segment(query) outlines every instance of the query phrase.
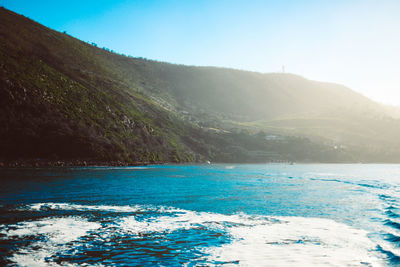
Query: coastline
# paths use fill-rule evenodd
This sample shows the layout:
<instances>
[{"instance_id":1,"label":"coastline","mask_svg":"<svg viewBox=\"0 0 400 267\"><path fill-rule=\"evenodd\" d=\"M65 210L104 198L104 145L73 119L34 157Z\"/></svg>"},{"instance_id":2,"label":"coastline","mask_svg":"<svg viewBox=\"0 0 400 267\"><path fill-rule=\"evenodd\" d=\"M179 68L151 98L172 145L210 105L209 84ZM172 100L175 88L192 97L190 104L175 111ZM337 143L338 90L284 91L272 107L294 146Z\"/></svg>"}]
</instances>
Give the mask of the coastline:
<instances>
[{"instance_id":1,"label":"coastline","mask_svg":"<svg viewBox=\"0 0 400 267\"><path fill-rule=\"evenodd\" d=\"M179 162L158 161L146 162L138 162L115 160L108 160L82 159L54 160L56 159L22 159L12 160L0 159L0 168L30 168L63 167L117 167L140 166L154 165L175 164L205 164L208 162L200 162L196 161L190 162L185 161ZM212 162L212 164L287 164L291 165L300 164L400 164L400 162L351 162L347 161L341 162L324 162L302 161L297 161L293 162L289 161L283 161L275 160L277 161L255 162Z\"/></svg>"},{"instance_id":2,"label":"coastline","mask_svg":"<svg viewBox=\"0 0 400 267\"><path fill-rule=\"evenodd\" d=\"M59 160L37 159L21 159L19 160L0 160L0 168L19 168L52 167L75 167L98 166L144 166L152 164L165 164L169 162L127 162L118 160L110 161L99 160L87 159L81 159Z\"/></svg>"}]
</instances>

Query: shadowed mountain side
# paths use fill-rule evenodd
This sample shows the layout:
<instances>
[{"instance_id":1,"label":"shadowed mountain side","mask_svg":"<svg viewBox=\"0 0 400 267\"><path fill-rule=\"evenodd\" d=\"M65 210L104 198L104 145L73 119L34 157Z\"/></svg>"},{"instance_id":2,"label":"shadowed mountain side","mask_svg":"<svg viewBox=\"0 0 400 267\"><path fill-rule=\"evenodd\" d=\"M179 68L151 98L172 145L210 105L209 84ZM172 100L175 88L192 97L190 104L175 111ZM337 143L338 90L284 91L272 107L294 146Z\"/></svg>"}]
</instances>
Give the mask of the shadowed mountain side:
<instances>
[{"instance_id":1,"label":"shadowed mountain side","mask_svg":"<svg viewBox=\"0 0 400 267\"><path fill-rule=\"evenodd\" d=\"M268 74L220 68L185 66L127 57L90 45L65 34L57 32L1 7L0 12L0 131L0 158L7 160L22 158L71 159L96 159L106 161L116 160L129 163L152 162L177 162L210 160L230 162L260 162L272 160L295 161L399 161L400 157L397 152L399 128L398 121L389 117L384 107L340 85L311 81L292 74ZM283 135L276 139L267 137L271 135Z\"/></svg>"}]
</instances>

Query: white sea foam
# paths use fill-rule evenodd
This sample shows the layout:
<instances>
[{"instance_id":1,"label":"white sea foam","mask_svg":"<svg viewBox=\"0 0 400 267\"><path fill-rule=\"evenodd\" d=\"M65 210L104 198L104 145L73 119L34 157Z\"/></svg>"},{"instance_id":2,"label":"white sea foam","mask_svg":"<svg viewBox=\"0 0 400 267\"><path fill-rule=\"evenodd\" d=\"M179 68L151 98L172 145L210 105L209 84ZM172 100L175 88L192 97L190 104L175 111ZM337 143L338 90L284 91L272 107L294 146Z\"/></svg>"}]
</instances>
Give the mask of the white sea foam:
<instances>
[{"instance_id":1,"label":"white sea foam","mask_svg":"<svg viewBox=\"0 0 400 267\"><path fill-rule=\"evenodd\" d=\"M62 217L60 218L48 218L35 221L28 221L9 226L1 230L1 233L7 236L7 238L25 238L29 236L40 237L40 241L35 242L29 246L18 249L10 259L19 266L53 266L57 264L46 259L50 259L54 254L59 253L68 248L67 243L77 240L91 231L95 231L102 226L96 222L90 222L83 218L79 217Z\"/></svg>"},{"instance_id":2,"label":"white sea foam","mask_svg":"<svg viewBox=\"0 0 400 267\"><path fill-rule=\"evenodd\" d=\"M19 265L39 266L52 263L46 263L45 259L65 250L66 243L77 240L90 232L95 231L97 236L105 240L114 235L128 235L132 238L143 233L165 233L196 228L215 230L227 235L233 241L222 246L198 248L206 255L203 259L211 265L223 262L233 262L243 266L367 266L380 266L374 251L377 245L367 237L367 232L329 219L297 217L284 217L252 216L244 214L227 215L207 212L197 212L172 208L148 206L94 206L60 203L39 203L28 207L33 210L42 210L43 207L53 209L97 211L157 211L149 216L131 215L122 215L106 225L89 221L80 217L49 218L37 221L25 222L3 228L0 232L8 237L21 237L31 235L44 235L45 240L36 242L31 246L18 250L11 259ZM40 248L33 253L33 246Z\"/></svg>"},{"instance_id":3,"label":"white sea foam","mask_svg":"<svg viewBox=\"0 0 400 267\"><path fill-rule=\"evenodd\" d=\"M296 217L253 217L242 214L236 215L226 215L203 212L199 213L187 211L174 217L168 216L162 216L155 219L149 218L143 221L137 221L133 216L123 219L119 224L120 229L131 234L137 234L145 232L167 232L185 229L203 227L223 229L233 238L233 242L219 247L204 248L204 252L210 255L207 260L214 263L223 262L238 262L242 266L285 266L289 265L304 266L364 266L368 264L379 267L379 262L373 252L377 245L369 239L366 231L354 228L328 219Z\"/></svg>"},{"instance_id":4,"label":"white sea foam","mask_svg":"<svg viewBox=\"0 0 400 267\"><path fill-rule=\"evenodd\" d=\"M251 223L240 217L243 215L227 215L203 212L196 212L184 210L178 210L180 211L172 216L168 215L156 217L152 217L139 221L133 216L126 217L117 223L119 228L125 232L128 232L132 234L136 234L154 232L172 232L178 230L184 230L202 227L206 227L210 229L224 229L225 227L229 227L235 224L240 224ZM165 209L166 212L170 213L171 209Z\"/></svg>"},{"instance_id":5,"label":"white sea foam","mask_svg":"<svg viewBox=\"0 0 400 267\"><path fill-rule=\"evenodd\" d=\"M78 204L58 203L34 203L36 204L32 204L25 207L20 208L20 210L27 210L25 209L38 211L41 210L63 210L86 211L95 210L99 211L120 212L125 212L129 213L132 212L136 212L142 209L142 207L137 205L135 206L122 206L100 205L82 205Z\"/></svg>"},{"instance_id":6,"label":"white sea foam","mask_svg":"<svg viewBox=\"0 0 400 267\"><path fill-rule=\"evenodd\" d=\"M364 266L367 264L374 266L380 265L376 257L372 253L376 246L367 236L366 232L328 219L296 217L279 217L279 222L267 224L260 224L252 226L238 226L229 229L229 233L235 238L232 243L218 247L205 249L210 254L209 260L216 262L238 262L242 266L257 266L259 265L268 266Z\"/></svg>"}]
</instances>

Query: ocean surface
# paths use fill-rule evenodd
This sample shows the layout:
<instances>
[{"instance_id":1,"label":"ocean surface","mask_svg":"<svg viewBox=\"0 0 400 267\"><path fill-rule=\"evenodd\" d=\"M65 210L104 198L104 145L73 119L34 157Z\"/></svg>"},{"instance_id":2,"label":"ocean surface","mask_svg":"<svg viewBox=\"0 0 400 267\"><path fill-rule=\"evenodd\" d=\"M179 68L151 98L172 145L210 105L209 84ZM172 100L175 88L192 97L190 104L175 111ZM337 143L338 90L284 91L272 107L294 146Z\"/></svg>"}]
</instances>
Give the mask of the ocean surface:
<instances>
[{"instance_id":1,"label":"ocean surface","mask_svg":"<svg viewBox=\"0 0 400 267\"><path fill-rule=\"evenodd\" d=\"M234 165L212 164L208 165L168 165L137 167L116 167L0 169L0 265L21 266L73 266L77 265L120 266L289 266L400 266L400 165L340 164L274 164Z\"/></svg>"}]
</instances>

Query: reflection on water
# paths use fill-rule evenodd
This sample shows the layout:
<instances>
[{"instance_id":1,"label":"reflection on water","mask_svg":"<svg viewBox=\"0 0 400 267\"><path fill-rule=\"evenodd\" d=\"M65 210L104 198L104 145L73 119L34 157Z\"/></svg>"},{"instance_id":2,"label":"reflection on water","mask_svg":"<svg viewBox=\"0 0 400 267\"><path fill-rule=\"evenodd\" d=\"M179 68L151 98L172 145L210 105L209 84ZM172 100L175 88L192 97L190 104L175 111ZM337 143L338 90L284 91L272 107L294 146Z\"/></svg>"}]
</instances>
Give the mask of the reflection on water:
<instances>
[{"instance_id":1,"label":"reflection on water","mask_svg":"<svg viewBox=\"0 0 400 267\"><path fill-rule=\"evenodd\" d=\"M315 265L354 266L396 265L400 264L400 219L399 190L400 166L396 165L228 165L160 166L117 168L76 168L1 170L0 205L0 264L29 266L98 264L109 265L219 265L223 264L251 266L258 265Z\"/></svg>"}]
</instances>

